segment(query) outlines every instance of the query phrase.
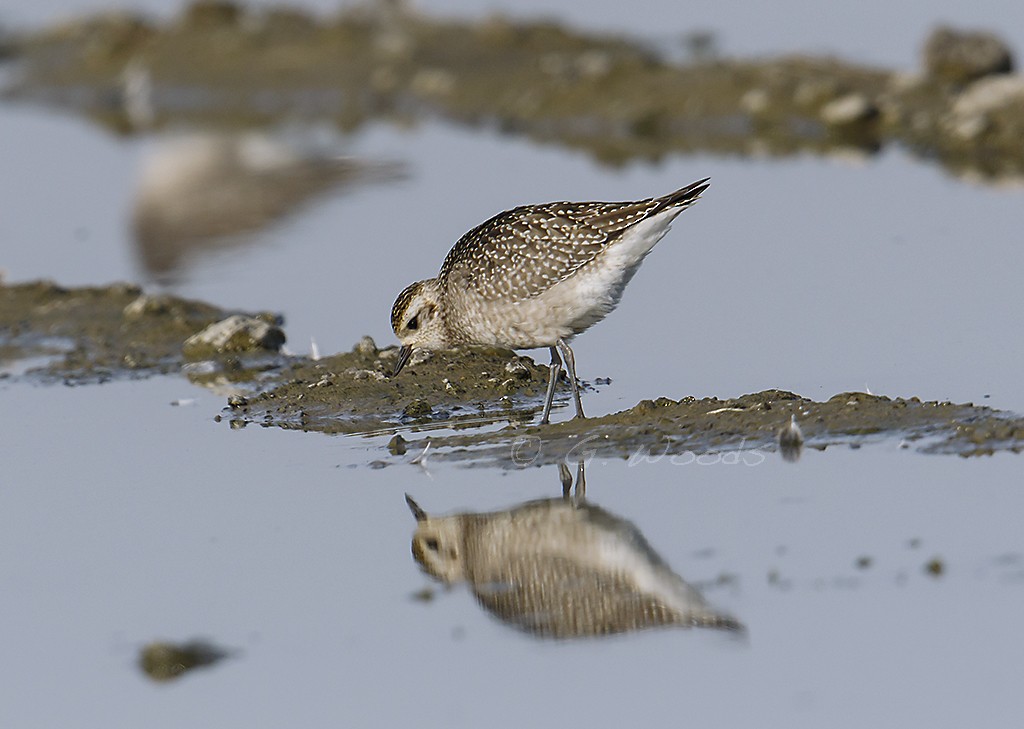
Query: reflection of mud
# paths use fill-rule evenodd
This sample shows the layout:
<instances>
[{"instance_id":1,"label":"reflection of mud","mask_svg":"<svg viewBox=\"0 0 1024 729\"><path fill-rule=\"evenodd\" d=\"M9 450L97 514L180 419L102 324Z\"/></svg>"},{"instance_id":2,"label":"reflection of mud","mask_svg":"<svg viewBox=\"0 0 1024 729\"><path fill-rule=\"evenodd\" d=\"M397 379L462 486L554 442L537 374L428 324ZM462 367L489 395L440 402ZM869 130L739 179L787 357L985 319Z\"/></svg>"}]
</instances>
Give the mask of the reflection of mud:
<instances>
[{"instance_id":1,"label":"reflection of mud","mask_svg":"<svg viewBox=\"0 0 1024 729\"><path fill-rule=\"evenodd\" d=\"M579 498L566 497L533 501L503 511L430 517L410 497L406 497L418 523L411 547L416 560L428 574L446 584L466 582L481 606L504 622L538 637L565 638L591 637L667 626L743 629L736 620L711 608L698 591L673 572L633 524Z\"/></svg>"},{"instance_id":2,"label":"reflection of mud","mask_svg":"<svg viewBox=\"0 0 1024 729\"><path fill-rule=\"evenodd\" d=\"M161 142L144 164L137 191L133 220L134 239L146 271L163 280L186 263L191 254L202 249L243 244L253 239L242 234L258 231L334 187L395 174L397 169L377 168L318 150L306 149L288 140L259 132L225 133L198 133Z\"/></svg>"},{"instance_id":3,"label":"reflection of mud","mask_svg":"<svg viewBox=\"0 0 1024 729\"><path fill-rule=\"evenodd\" d=\"M831 59L798 56L764 60L726 60L695 54L691 65L671 63L641 43L571 31L548 22L516 23L495 17L481 22L440 21L381 2L376 9L354 8L327 22L293 11L248 12L240 8L211 20L198 3L179 20L158 29L123 15L95 18L28 38L21 47L24 75L12 95L60 104L88 113L121 131L132 130L129 81L144 71L152 86L146 117L156 126L184 120L210 125L267 123L293 117L330 118L345 131L374 118L411 119L440 115L459 123L491 125L543 141L584 149L608 163L697 151L755 155L860 151L868 154L893 141L954 170L983 178L1024 176L1024 79L1004 72L1011 66L1009 50L995 37L938 30L927 42L922 72L910 74L858 66Z\"/></svg>"}]
</instances>

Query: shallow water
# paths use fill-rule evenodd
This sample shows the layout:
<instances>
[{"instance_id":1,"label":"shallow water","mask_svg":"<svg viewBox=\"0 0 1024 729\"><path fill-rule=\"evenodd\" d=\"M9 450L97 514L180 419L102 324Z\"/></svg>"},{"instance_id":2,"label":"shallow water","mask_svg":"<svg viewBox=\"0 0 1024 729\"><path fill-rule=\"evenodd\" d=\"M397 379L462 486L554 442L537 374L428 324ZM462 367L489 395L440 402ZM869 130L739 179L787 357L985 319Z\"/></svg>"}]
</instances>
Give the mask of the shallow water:
<instances>
[{"instance_id":1,"label":"shallow water","mask_svg":"<svg viewBox=\"0 0 1024 729\"><path fill-rule=\"evenodd\" d=\"M642 714L661 724L686 715L738 725L854 727L881 721L915 726L956 725L980 718L1020 716L1024 706L1016 689L1024 640L1014 626L1024 595L1024 560L1017 516L1024 507L1016 456L969 459L918 456L889 445L809 452L794 466L770 454L702 465L590 463L588 499L634 524L674 570L747 627L743 638L697 630L666 629L591 641L549 642L518 632L485 614L463 586L446 591L417 570L409 549L414 523L402 496L407 491L430 513L504 508L560 493L555 468L508 472L413 465L374 470L359 465L384 452L384 439L340 439L249 427L239 432L211 420L220 403L177 378L79 388L0 386L0 439L9 458L0 503L4 627L0 633L19 666L5 670L7 690L0 714L5 726L39 725L177 726L194 722L224 726L407 722L507 726L619 722ZM136 653L148 641L198 638L238 653L169 685L153 685L135 666ZM934 558L942 562L940 577L925 571ZM432 601L413 598L424 587L432 587ZM170 402L188 397L197 403L174 408Z\"/></svg>"},{"instance_id":2,"label":"shallow water","mask_svg":"<svg viewBox=\"0 0 1024 729\"><path fill-rule=\"evenodd\" d=\"M1019 457L1007 453L972 459L919 455L891 440L859 448L808 449L796 465L757 450L704 458L590 462L587 471L589 501L634 524L674 571L747 628L743 637L675 627L597 640L544 641L513 629L483 611L464 585L447 590L419 571L409 548L415 524L403 497L408 492L430 514L503 509L562 492L555 467L500 471L432 463L369 467L389 458L386 435L331 437L213 421L226 402L178 376L86 387L40 386L0 378L0 448L5 464L0 499L0 640L9 654L0 726L159 726L537 725L713 722L731 726L829 727L1002 725L1024 715L1018 685L1024 636L1015 624L1024 599ZM405 178L339 186L256 234L184 259L168 285L172 292L229 307L280 310L294 352L348 350L364 333L391 344L388 315L394 296L408 281L433 274L449 246L468 228L511 205L562 198L623 199L665 192L706 175L713 180L704 202L684 214L633 281L618 311L574 344L581 377L612 379L584 397L589 415L613 412L647 398L738 394L779 387L821 400L844 390L966 401L1024 413L1020 377L1020 188L972 185L894 150L875 158L760 160L695 156L612 170L578 153L435 123L405 129L376 125L344 140L319 130L313 134L360 160L404 164ZM9 281L48 277L67 285L126 280L161 288L132 238L131 217L141 174L159 146L198 130L119 140L85 121L6 103L0 106L0 262ZM171 683L153 684L135 665L145 643L205 638L233 655ZM885 34L827 33L786 41L807 26L781 23L777 43L805 50L833 47L870 60L899 62L912 56ZM731 28L723 42L755 53L766 36L751 12L726 4ZM976 6L979 26L999 7ZM594 25L618 22L609 8ZM821 30L853 12L817 21ZM908 35L917 43L932 18Z\"/></svg>"}]
</instances>

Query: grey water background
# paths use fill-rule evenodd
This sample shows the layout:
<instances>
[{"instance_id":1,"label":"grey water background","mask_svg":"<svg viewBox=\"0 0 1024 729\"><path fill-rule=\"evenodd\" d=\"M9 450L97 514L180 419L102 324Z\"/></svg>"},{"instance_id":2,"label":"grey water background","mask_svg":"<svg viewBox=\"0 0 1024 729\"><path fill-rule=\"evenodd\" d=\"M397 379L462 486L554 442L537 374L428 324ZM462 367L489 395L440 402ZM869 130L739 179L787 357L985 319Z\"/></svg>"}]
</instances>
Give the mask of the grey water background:
<instances>
[{"instance_id":1,"label":"grey water background","mask_svg":"<svg viewBox=\"0 0 1024 729\"><path fill-rule=\"evenodd\" d=\"M0 609L6 664L0 671L0 726L84 726L480 726L710 722L728 726L1016 726L1024 717L1019 688L1024 642L1017 620L1024 602L1024 546L1019 458L1008 454L972 459L919 455L893 439L855 449L810 450L794 465L766 452L692 462L591 462L588 496L606 510L634 522L673 569L747 626L745 638L671 628L598 641L542 642L511 630L482 612L465 589L437 590L429 603L412 597L428 583L408 553L413 523L402 494L408 491L429 512L496 509L559 493L554 468L501 472L436 464L367 468L385 455L384 438L319 436L213 422L225 399L177 377L74 388L0 381ZM334 143L357 159L401 161L408 173L402 180L343 187L236 247L197 253L168 289L230 307L282 310L294 351L348 349L363 333L389 344L388 311L395 294L412 279L433 274L451 243L468 228L510 205L557 199L625 199L665 192L705 175L713 178L704 202L684 214L633 280L618 311L575 344L581 377L613 379L585 400L590 414L614 411L651 396L730 396L776 386L819 399L847 390L974 402L1021 412L1021 186L962 181L893 148L874 158L728 159L697 155L611 170L581 154L484 131L427 123L404 129L378 124ZM197 130L119 139L77 117L0 103L0 265L9 281L48 277L68 286L126 280L161 288L142 264L128 225L143 170L165 144ZM777 13L726 3L694 7L690 18L608 4L547 9L582 25L648 34L719 26L729 52L824 51L909 67L928 27L944 18L996 29L1024 51L1017 4L845 6L826 14L795 2ZM204 637L239 653L171 684L153 685L134 666L143 642ZM0 7L0 17L42 21L75 5ZM945 567L938 577L924 569L935 558Z\"/></svg>"}]
</instances>

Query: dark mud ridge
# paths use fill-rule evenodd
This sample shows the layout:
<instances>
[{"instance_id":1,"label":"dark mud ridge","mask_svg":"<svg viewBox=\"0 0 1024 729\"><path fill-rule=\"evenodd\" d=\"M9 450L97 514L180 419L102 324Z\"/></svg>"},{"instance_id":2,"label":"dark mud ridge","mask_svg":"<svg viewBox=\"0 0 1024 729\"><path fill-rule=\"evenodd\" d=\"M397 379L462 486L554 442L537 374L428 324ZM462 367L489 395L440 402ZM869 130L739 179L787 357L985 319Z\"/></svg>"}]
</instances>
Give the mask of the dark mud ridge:
<instances>
[{"instance_id":1,"label":"dark mud ridge","mask_svg":"<svg viewBox=\"0 0 1024 729\"><path fill-rule=\"evenodd\" d=\"M636 460L693 459L700 454L746 453L743 458L760 460L779 449L780 434L794 419L803 433L790 459L797 457L801 446L823 450L830 445L844 444L854 447L888 438L900 438L903 445L928 453L987 455L1003 450L1018 452L1024 447L1024 419L977 405L885 397L863 393L841 393L822 403L787 392L772 390L731 399L695 398L645 400L626 411L583 420L572 419L542 427L530 424L538 419L546 369L508 351L437 353L434 362L411 371L409 381L364 378L363 372L380 372L379 364L393 360L394 348L361 361L366 370L350 367L349 354L318 364L305 363L290 371L295 378L254 398L236 401L230 409L235 427L249 423L320 432L396 433L377 466L414 461L429 445L431 458L512 467L572 462L593 456ZM358 413L349 409L362 401L370 406ZM505 424L498 430L478 427L492 422ZM510 378L504 368L513 368L522 374ZM353 389L348 380L358 378L362 381ZM568 386L563 383L562 396L566 399Z\"/></svg>"},{"instance_id":2,"label":"dark mud ridge","mask_svg":"<svg viewBox=\"0 0 1024 729\"><path fill-rule=\"evenodd\" d=\"M983 407L845 392L819 403L783 391L767 391L733 399L695 398L645 400L625 412L537 427L548 368L507 350L477 348L417 355L397 379L391 376L398 349L380 349L366 336L349 352L317 360L281 354L284 335L277 317L270 313L247 314L170 296L149 296L131 284L71 289L47 282L0 286L0 364L9 377L72 384L100 383L117 378L183 373L199 386L233 383L235 392L220 416L236 427L254 424L327 433L396 434L379 464L402 463L419 454L429 441L433 458L474 461L510 467L549 463L589 456L632 458L691 457L695 454L741 452L752 458L777 450L780 430L795 418L807 447L822 448L835 444L856 445L894 437L923 452L977 455L1024 448L1024 419ZM561 382L560 402L568 401L568 384Z\"/></svg>"},{"instance_id":3,"label":"dark mud ridge","mask_svg":"<svg viewBox=\"0 0 1024 729\"><path fill-rule=\"evenodd\" d=\"M581 33L551 22L514 22L498 17L476 22L435 19L392 2L366 3L326 20L292 9L250 9L238 4L203 0L186 7L181 16L161 25L124 13L109 13L6 40L2 55L17 59L18 72L5 95L84 113L123 134L187 122L207 126L248 126L298 118L329 119L346 131L378 118L407 123L430 117L495 129L584 150L611 164L684 152L765 155L843 152L872 153L893 142L954 171L982 179L1024 176L1024 78L1015 73L1011 50L993 34L937 28L923 44L920 70L911 73L856 65L836 59L801 55L764 59L726 59L716 55L713 37L692 36L687 47L658 48L634 39Z\"/></svg>"}]
</instances>

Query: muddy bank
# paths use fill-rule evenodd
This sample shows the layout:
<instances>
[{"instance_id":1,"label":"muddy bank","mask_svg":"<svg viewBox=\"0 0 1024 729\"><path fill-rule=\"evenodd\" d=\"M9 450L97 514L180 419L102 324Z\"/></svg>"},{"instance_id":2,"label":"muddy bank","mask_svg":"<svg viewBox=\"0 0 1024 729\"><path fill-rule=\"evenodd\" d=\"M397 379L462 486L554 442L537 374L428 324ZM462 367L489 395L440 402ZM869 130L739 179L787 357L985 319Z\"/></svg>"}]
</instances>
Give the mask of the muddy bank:
<instances>
[{"instance_id":1,"label":"muddy bank","mask_svg":"<svg viewBox=\"0 0 1024 729\"><path fill-rule=\"evenodd\" d=\"M435 353L415 359L399 377L390 377L397 354L395 346L379 350L367 336L350 352L314 362L299 358L275 375L276 382L252 397L233 399L223 415L235 428L253 424L312 432L394 434L376 465L406 463L431 445L431 458L468 461L504 467L550 464L591 455L615 458L655 458L735 451L777 452L780 431L795 415L803 447L820 448L838 444L856 445L897 437L909 447L929 453L980 455L1024 449L1024 419L977 405L883 397L864 393L841 393L822 403L774 389L733 399L697 398L644 400L629 410L586 420L567 419L572 408L556 409L554 425L538 426L548 369L510 351L478 348ZM555 401L569 405L569 387L563 376Z\"/></svg>"},{"instance_id":2,"label":"muddy bank","mask_svg":"<svg viewBox=\"0 0 1024 729\"><path fill-rule=\"evenodd\" d=\"M690 152L751 155L848 152L872 153L895 142L952 170L985 179L1024 175L1024 78L1012 73L1012 52L993 35L939 29L922 44L922 69L912 73L854 65L837 59L803 56L753 60L717 58L708 48L677 64L649 45L633 39L586 34L549 22L514 22L498 17L474 23L432 18L392 3L366 4L326 20L288 9L251 10L229 2L196 2L163 26L121 12L73 22L22 37L10 47L20 60L18 79L5 94L83 112L122 133L185 122L207 126L253 125L298 118L330 119L345 131L379 118L405 123L432 116L581 149L612 164Z\"/></svg>"},{"instance_id":3,"label":"muddy bank","mask_svg":"<svg viewBox=\"0 0 1024 729\"><path fill-rule=\"evenodd\" d=\"M237 339L223 342L219 353L196 340L187 348L187 340L235 313L206 303L162 295L146 295L138 285L121 284L99 287L66 288L48 281L0 285L0 363L30 362L23 367L25 377L46 382L61 381L67 384L95 383L120 378L179 372L187 361L217 354L217 361L201 368L204 373L237 371L239 380L253 379L255 371L242 366L240 357L244 352L259 354L251 343ZM275 326L277 316L265 313L248 317Z\"/></svg>"},{"instance_id":4,"label":"muddy bank","mask_svg":"<svg viewBox=\"0 0 1024 729\"><path fill-rule=\"evenodd\" d=\"M0 365L29 361L20 377L33 381L85 384L120 378L182 372L201 387L231 382L234 392L219 417L237 428L252 424L324 433L401 433L380 456L379 464L403 463L431 443L433 458L473 461L506 467L547 464L593 453L602 457L655 458L719 452L775 452L779 430L796 416L806 447L821 448L838 443L857 444L897 437L923 452L977 455L1024 448L1024 419L981 407L846 392L820 403L787 392L768 391L729 400L715 398L643 401L629 410L601 417L536 426L547 382L547 367L507 350L479 348L416 355L399 377L392 377L397 347L379 348L366 336L351 351L317 360L280 354L284 335L274 314L249 315L170 296L152 296L129 284L68 289L49 282L0 285ZM568 403L570 387L562 376L556 402ZM568 417L569 408L556 410L555 421Z\"/></svg>"},{"instance_id":5,"label":"muddy bank","mask_svg":"<svg viewBox=\"0 0 1024 729\"><path fill-rule=\"evenodd\" d=\"M236 428L251 423L326 433L361 433L413 428L473 428L489 422L528 422L539 415L547 383L548 369L510 351L490 348L472 348L450 352L418 353L397 378L392 376L398 352L395 346L380 350L367 336L352 351L317 360L296 359L277 373L275 383L251 397L236 398L229 403L230 414L225 414ZM564 383L562 399L568 398L568 384Z\"/></svg>"},{"instance_id":6,"label":"muddy bank","mask_svg":"<svg viewBox=\"0 0 1024 729\"><path fill-rule=\"evenodd\" d=\"M499 430L454 432L467 425L480 425L463 416L464 407L423 409L417 418L398 418L407 425L380 455L377 465L404 464L430 446L430 458L510 468L550 464L593 456L645 461L672 458L683 463L704 454L729 454L720 457L759 462L778 451L779 432L795 417L802 432L803 447L819 449L841 444L855 446L898 437L905 447L928 453L987 455L1004 450L1019 452L1024 446L1024 419L972 404L924 402L915 397L894 399L863 393L841 393L821 403L788 392L772 390L731 399L699 398L645 400L628 410L596 418L566 420L542 427L535 425L541 390L535 387L522 388L519 400L510 397L506 414L491 412L490 423L502 418L507 425ZM342 412L330 418L326 401L310 407L295 399L294 389L277 390L231 411L237 425L246 422L324 432L352 432L352 421ZM397 409L404 403L418 404L438 395L437 378L461 364L445 354L436 373L418 372L413 387L422 398L409 400L390 390L397 382L388 382L381 394L381 403L391 399ZM399 432L384 419L373 432ZM534 381L543 368L532 367L530 376ZM567 417L569 410L561 410L554 418ZM566 398L567 385L563 383L562 398Z\"/></svg>"}]
</instances>

